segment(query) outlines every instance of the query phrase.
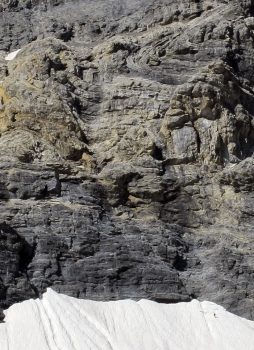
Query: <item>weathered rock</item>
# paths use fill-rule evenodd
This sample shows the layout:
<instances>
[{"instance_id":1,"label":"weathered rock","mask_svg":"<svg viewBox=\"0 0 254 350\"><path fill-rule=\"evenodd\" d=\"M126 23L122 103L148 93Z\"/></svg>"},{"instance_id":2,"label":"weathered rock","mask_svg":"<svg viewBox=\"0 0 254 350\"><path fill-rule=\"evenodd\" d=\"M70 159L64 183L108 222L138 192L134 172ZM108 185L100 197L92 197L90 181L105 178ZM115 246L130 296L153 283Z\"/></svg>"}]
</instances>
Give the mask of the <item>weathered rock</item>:
<instances>
[{"instance_id":1,"label":"weathered rock","mask_svg":"<svg viewBox=\"0 0 254 350\"><path fill-rule=\"evenodd\" d=\"M17 301L41 294L48 286L71 295L101 300L125 298L146 298L167 302L176 302L195 298L212 300L243 316L254 319L253 202L253 162L254 140L253 106L254 102L253 81L253 26L254 1L137 1L2 1L0 23L3 30L0 35L0 186L0 307L4 308ZM13 61L5 62L7 51L22 48Z\"/></svg>"}]
</instances>

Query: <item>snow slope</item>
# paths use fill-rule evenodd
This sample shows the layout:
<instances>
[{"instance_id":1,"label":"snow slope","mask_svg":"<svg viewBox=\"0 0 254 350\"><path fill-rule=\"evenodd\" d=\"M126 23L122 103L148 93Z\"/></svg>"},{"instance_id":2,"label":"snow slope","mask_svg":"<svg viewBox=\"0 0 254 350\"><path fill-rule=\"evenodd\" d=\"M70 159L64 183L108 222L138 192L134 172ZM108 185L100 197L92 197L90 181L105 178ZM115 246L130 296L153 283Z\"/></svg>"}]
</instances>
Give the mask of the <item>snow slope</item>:
<instances>
[{"instance_id":1,"label":"snow slope","mask_svg":"<svg viewBox=\"0 0 254 350\"><path fill-rule=\"evenodd\" d=\"M221 307L209 302L203 302L193 301L189 303L183 303L167 305L144 300L137 302L129 300L110 302L100 302L80 300L56 293L49 289L43 296L43 300L31 300L16 304L6 311L5 323L0 325L0 350L140 350L254 350L254 323L231 314Z\"/></svg>"},{"instance_id":2,"label":"snow slope","mask_svg":"<svg viewBox=\"0 0 254 350\"><path fill-rule=\"evenodd\" d=\"M19 49L10 53L6 56L5 55L5 60L10 61L16 58L17 54L19 53L21 49Z\"/></svg>"}]
</instances>

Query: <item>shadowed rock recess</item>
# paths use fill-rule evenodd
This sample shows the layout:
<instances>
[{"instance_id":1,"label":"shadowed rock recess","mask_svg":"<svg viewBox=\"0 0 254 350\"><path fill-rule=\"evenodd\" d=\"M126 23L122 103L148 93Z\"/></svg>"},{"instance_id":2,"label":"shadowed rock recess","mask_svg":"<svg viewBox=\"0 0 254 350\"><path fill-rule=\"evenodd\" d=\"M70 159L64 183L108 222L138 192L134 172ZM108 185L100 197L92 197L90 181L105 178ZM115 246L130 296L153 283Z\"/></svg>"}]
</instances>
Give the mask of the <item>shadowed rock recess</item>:
<instances>
[{"instance_id":1,"label":"shadowed rock recess","mask_svg":"<svg viewBox=\"0 0 254 350\"><path fill-rule=\"evenodd\" d=\"M207 1L197 0L81 0L5 0L0 2L0 271L0 307L4 309L18 301L39 296L48 287L71 296L96 300L137 299L144 298L167 303L196 299L213 301L239 315L254 319L254 63L254 0ZM7 53L21 49L14 60L4 61Z\"/></svg>"}]
</instances>

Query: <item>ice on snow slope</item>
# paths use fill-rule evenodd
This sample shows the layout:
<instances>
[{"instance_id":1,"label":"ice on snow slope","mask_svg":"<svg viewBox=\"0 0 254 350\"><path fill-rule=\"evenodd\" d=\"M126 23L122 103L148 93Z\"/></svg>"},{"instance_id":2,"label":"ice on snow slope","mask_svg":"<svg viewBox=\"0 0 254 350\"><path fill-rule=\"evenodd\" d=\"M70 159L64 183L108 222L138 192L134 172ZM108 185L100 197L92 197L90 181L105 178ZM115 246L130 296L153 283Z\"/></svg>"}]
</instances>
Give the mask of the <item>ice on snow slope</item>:
<instances>
[{"instance_id":1,"label":"ice on snow slope","mask_svg":"<svg viewBox=\"0 0 254 350\"><path fill-rule=\"evenodd\" d=\"M209 302L203 302L193 301L189 303L183 303L167 305L144 300L137 302L129 300L108 302L100 302L80 300L59 294L49 289L44 295L42 300L30 300L14 305L6 311L5 323L0 324L0 350L7 350L133 350L254 350L254 323L231 314L221 307Z\"/></svg>"}]
</instances>

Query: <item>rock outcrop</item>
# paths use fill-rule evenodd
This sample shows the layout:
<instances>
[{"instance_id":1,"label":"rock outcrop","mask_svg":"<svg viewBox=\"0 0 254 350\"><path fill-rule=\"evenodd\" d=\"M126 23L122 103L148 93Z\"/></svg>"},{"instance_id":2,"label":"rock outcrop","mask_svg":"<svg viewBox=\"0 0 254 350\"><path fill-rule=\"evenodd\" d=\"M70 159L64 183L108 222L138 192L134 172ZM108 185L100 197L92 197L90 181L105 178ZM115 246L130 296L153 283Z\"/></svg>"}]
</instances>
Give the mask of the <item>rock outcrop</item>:
<instances>
[{"instance_id":1,"label":"rock outcrop","mask_svg":"<svg viewBox=\"0 0 254 350\"><path fill-rule=\"evenodd\" d=\"M0 263L0 307L5 308L17 301L40 295L48 287L72 296L99 300L134 299L145 298L166 302L188 301L194 298L213 301L242 316L254 319L254 238L253 234L254 146L254 48L254 1L172 1L168 0L96 1L20 1L1 1L0 66ZM21 49L12 61L4 61L7 52Z\"/></svg>"}]
</instances>

